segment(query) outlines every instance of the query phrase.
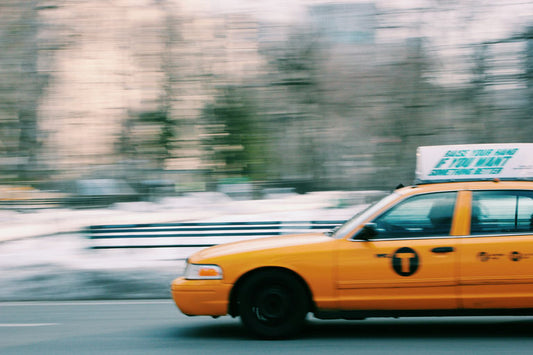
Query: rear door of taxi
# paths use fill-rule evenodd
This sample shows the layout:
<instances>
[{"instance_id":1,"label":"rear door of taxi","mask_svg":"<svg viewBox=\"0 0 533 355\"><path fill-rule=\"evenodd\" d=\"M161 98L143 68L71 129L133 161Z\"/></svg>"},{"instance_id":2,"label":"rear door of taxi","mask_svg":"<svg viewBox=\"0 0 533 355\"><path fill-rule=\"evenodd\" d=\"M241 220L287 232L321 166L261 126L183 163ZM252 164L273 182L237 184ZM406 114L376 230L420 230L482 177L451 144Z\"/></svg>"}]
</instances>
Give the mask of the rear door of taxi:
<instances>
[{"instance_id":1,"label":"rear door of taxi","mask_svg":"<svg viewBox=\"0 0 533 355\"><path fill-rule=\"evenodd\" d=\"M462 307L469 309L496 309L519 308L533 308L533 190L496 190L492 189L468 191L472 210L469 234L460 239L459 253L460 257L460 285L459 289L462 301Z\"/></svg>"},{"instance_id":2,"label":"rear door of taxi","mask_svg":"<svg viewBox=\"0 0 533 355\"><path fill-rule=\"evenodd\" d=\"M454 309L458 307L457 290L457 268L458 262L457 245L457 237L453 235L452 217L458 214L455 207L457 191L426 193L408 197L373 219L377 235L368 241L359 239L357 235L343 241L339 254L336 286L341 310L407 310Z\"/></svg>"}]
</instances>

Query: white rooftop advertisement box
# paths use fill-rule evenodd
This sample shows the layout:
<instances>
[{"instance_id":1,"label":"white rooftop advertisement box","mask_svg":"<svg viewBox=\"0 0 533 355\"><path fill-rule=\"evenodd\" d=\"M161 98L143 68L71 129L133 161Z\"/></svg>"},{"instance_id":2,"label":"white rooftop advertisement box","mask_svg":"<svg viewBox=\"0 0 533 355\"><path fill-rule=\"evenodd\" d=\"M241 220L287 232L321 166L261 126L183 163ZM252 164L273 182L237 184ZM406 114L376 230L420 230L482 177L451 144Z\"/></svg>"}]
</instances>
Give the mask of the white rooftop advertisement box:
<instances>
[{"instance_id":1,"label":"white rooftop advertisement box","mask_svg":"<svg viewBox=\"0 0 533 355\"><path fill-rule=\"evenodd\" d=\"M427 146L417 148L417 155L416 175L415 182L420 183L455 181L499 179L504 180L516 179L523 180L533 180L533 143L508 143L504 144L479 144L457 145Z\"/></svg>"}]
</instances>

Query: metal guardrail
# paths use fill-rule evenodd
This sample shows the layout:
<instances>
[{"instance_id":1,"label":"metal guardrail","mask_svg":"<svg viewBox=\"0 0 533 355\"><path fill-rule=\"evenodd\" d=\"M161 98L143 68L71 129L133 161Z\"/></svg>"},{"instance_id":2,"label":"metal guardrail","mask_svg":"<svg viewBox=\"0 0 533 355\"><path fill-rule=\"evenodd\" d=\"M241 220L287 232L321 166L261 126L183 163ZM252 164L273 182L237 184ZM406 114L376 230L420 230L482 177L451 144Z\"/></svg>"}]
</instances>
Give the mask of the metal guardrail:
<instances>
[{"instance_id":1,"label":"metal guardrail","mask_svg":"<svg viewBox=\"0 0 533 355\"><path fill-rule=\"evenodd\" d=\"M29 210L36 209L53 208L57 208L62 207L60 199L50 198L42 199L15 200L0 200L0 210Z\"/></svg>"},{"instance_id":2,"label":"metal guardrail","mask_svg":"<svg viewBox=\"0 0 533 355\"><path fill-rule=\"evenodd\" d=\"M342 220L331 220L329 221L271 221L249 222L219 222L197 223L168 223L146 224L104 225L97 225L86 227L85 232L92 243L90 249L154 248L174 248L207 247L232 241L252 239L261 237L305 233L330 230L346 221Z\"/></svg>"}]
</instances>

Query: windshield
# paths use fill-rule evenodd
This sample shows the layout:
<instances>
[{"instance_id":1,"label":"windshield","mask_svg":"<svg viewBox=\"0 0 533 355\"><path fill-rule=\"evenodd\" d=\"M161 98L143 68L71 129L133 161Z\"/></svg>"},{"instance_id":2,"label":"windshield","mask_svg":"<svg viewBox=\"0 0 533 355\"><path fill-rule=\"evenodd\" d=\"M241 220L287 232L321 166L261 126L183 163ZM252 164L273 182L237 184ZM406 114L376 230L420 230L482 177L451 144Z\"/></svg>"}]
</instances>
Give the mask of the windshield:
<instances>
[{"instance_id":1,"label":"windshield","mask_svg":"<svg viewBox=\"0 0 533 355\"><path fill-rule=\"evenodd\" d=\"M397 193L393 193L375 203L369 206L365 209L355 215L349 220L331 233L331 237L338 239L344 238L346 235L376 212L397 198L400 195Z\"/></svg>"}]
</instances>

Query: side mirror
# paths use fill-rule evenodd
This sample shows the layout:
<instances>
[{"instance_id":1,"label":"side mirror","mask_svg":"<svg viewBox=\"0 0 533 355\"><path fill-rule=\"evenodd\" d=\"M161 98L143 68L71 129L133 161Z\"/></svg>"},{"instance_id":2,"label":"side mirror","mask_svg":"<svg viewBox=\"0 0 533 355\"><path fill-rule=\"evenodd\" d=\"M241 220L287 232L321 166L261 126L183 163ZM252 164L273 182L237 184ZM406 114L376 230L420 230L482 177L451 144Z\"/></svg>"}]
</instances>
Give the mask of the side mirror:
<instances>
[{"instance_id":1,"label":"side mirror","mask_svg":"<svg viewBox=\"0 0 533 355\"><path fill-rule=\"evenodd\" d=\"M360 239L366 241L368 241L378 236L377 227L378 226L374 223L368 223L364 225L364 226L358 234L357 233L356 239Z\"/></svg>"}]
</instances>

